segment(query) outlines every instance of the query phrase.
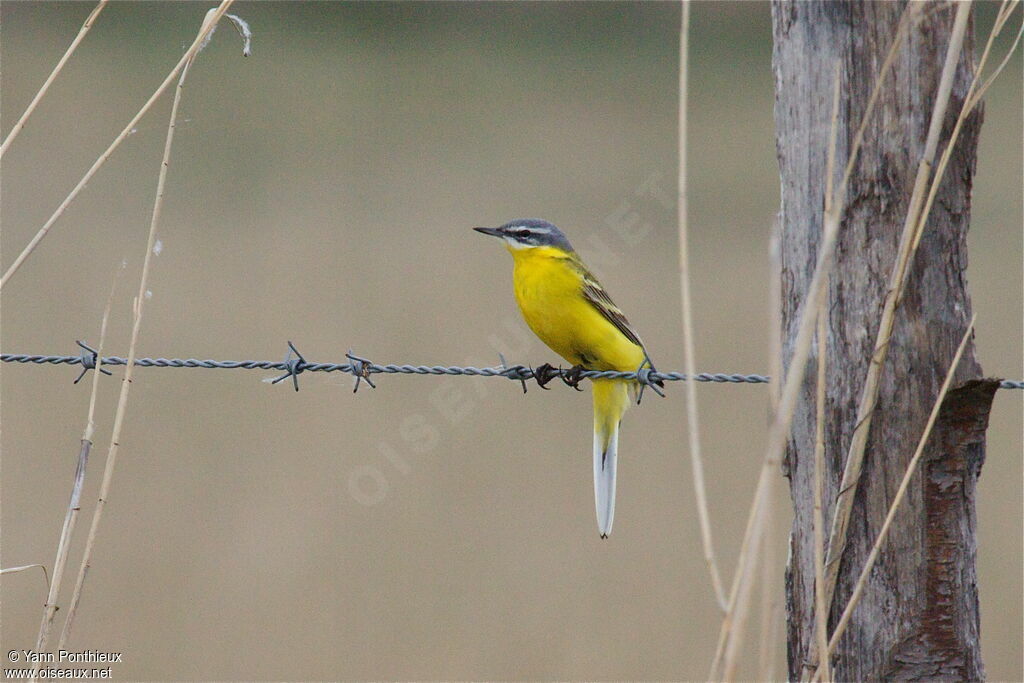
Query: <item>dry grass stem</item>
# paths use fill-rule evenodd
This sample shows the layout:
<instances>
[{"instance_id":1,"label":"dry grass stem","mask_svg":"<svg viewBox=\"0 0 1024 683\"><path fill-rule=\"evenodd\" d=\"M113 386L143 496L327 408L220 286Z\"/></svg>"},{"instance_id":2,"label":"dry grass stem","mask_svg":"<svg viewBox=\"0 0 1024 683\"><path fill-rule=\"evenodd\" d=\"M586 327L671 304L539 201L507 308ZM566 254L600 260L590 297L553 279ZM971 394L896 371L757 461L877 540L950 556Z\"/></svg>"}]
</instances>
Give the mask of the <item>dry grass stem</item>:
<instances>
[{"instance_id":1,"label":"dry grass stem","mask_svg":"<svg viewBox=\"0 0 1024 683\"><path fill-rule=\"evenodd\" d=\"M46 569L43 564L30 564L28 565L19 566L0 569L0 575L16 573L29 570L35 568L41 569L48 588L50 583L49 577Z\"/></svg>"},{"instance_id":2,"label":"dry grass stem","mask_svg":"<svg viewBox=\"0 0 1024 683\"><path fill-rule=\"evenodd\" d=\"M685 371L690 378L696 375L692 305L690 281L688 238L687 154L688 44L690 5L689 0L683 0L680 37L679 114L679 162L678 185L679 253ZM715 556L706 494L700 438L695 382L686 382L686 396L688 435L695 494L704 556L717 602L722 610L726 610L726 600Z\"/></svg>"},{"instance_id":3,"label":"dry grass stem","mask_svg":"<svg viewBox=\"0 0 1024 683\"><path fill-rule=\"evenodd\" d=\"M772 621L776 601L777 587L774 583L772 570L775 564L775 549L770 539L766 538L760 556L760 616L758 632L757 662L758 680L768 681L773 679L773 626ZM768 499L764 512L766 529L772 530L774 526L775 516L773 501Z\"/></svg>"},{"instance_id":4,"label":"dry grass stem","mask_svg":"<svg viewBox=\"0 0 1024 683\"><path fill-rule=\"evenodd\" d=\"M769 317L770 321L769 364L772 381L769 385L769 419L773 420L778 406L780 385L782 381L782 319L780 234L781 225L777 217L773 222L769 245ZM779 593L774 582L774 569L776 561L775 546L767 538L761 554L762 577L761 582L761 615L758 666L758 679L764 681L774 680L777 648L776 643L780 606ZM775 515L773 501L770 496L765 507L766 527L774 531Z\"/></svg>"},{"instance_id":5,"label":"dry grass stem","mask_svg":"<svg viewBox=\"0 0 1024 683\"><path fill-rule=\"evenodd\" d=\"M764 512L766 533L758 562L761 570L760 583L761 595L758 652L758 680L765 681L775 680L777 629L780 603L778 597L780 584L776 584L774 569L776 565L776 549L768 532L775 531L775 507L772 500L768 499Z\"/></svg>"},{"instance_id":6,"label":"dry grass stem","mask_svg":"<svg viewBox=\"0 0 1024 683\"><path fill-rule=\"evenodd\" d=\"M1003 70L1015 52L1024 34L1024 19L1022 19L1022 26L1018 31L1011 46L1001 62L974 95L975 100L980 100ZM985 50L985 55L980 62L979 73L983 67L985 60L994 40L1013 11L1018 5L1020 0L1015 0L1006 6L1005 14L1001 12L994 26ZM972 107L977 103L973 102Z\"/></svg>"},{"instance_id":7,"label":"dry grass stem","mask_svg":"<svg viewBox=\"0 0 1024 683\"><path fill-rule=\"evenodd\" d=\"M109 0L100 0L88 16L74 39L56 65L19 119L12 128L7 137L0 146L0 158L2 158L13 141L18 135L33 112L69 59L91 28L95 20Z\"/></svg>"},{"instance_id":8,"label":"dry grass stem","mask_svg":"<svg viewBox=\"0 0 1024 683\"><path fill-rule=\"evenodd\" d=\"M124 268L123 264L118 270L109 292L102 319L97 352L96 366L93 371L91 389L86 423L82 434L73 485L69 503L59 540L54 565L54 574L53 581L50 585L37 638L35 652L45 652L56 612L58 608L57 601L59 596L70 547L80 510L80 500L95 427L95 409L101 372L103 353L109 317L118 279ZM37 661L33 669L33 677L38 671L41 661Z\"/></svg>"},{"instance_id":9,"label":"dry grass stem","mask_svg":"<svg viewBox=\"0 0 1024 683\"><path fill-rule=\"evenodd\" d=\"M707 679L712 681L720 679L719 670L722 665L730 636L734 628L736 609L747 560L751 553L750 548L753 540L757 538L758 521L763 509L762 499L768 495L773 477L772 473L778 462L767 459L763 460L755 490L754 501L749 511L744 534L737 560L737 566L730 589L726 612L723 618L714 656Z\"/></svg>"},{"instance_id":10,"label":"dry grass stem","mask_svg":"<svg viewBox=\"0 0 1024 683\"><path fill-rule=\"evenodd\" d=\"M826 562L825 593L826 604L831 605L838 576L839 562L845 547L847 531L879 388L879 382L884 365L895 319L895 310L905 285L908 266L914 252L916 227L919 223L925 190L932 168L931 161L935 155L971 8L970 1L955 5L957 12L936 97L925 146L919 165L896 259L883 307L879 329L864 386L832 521ZM955 134L948 142L947 148L952 149L956 141ZM936 187L941 180L941 173L936 173L933 182Z\"/></svg>"},{"instance_id":11,"label":"dry grass stem","mask_svg":"<svg viewBox=\"0 0 1024 683\"><path fill-rule=\"evenodd\" d=\"M48 573L46 567L42 564L30 564L27 565L11 567L0 569L0 576L8 574L12 574L38 568L42 571L47 589L47 592L49 590L50 582Z\"/></svg>"},{"instance_id":12,"label":"dry grass stem","mask_svg":"<svg viewBox=\"0 0 1024 683\"><path fill-rule=\"evenodd\" d=\"M781 398L781 387L784 382L784 373L782 360L783 354L782 339L784 334L782 316L782 274L781 251L781 217L777 215L773 222L769 242L769 302L770 337L768 346L770 355L768 362L772 380L768 385L769 407L769 419L774 421Z\"/></svg>"},{"instance_id":13,"label":"dry grass stem","mask_svg":"<svg viewBox=\"0 0 1024 683\"><path fill-rule=\"evenodd\" d=\"M76 615L102 515L108 498L119 449L119 442L127 407L146 292L151 261L154 255L154 245L163 203L167 173L183 86L194 59L194 53L183 65L174 96L159 174L156 193L138 291L133 304L133 322L125 371L121 386L99 498L94 512L69 611L59 642L61 649L65 646ZM203 39L210 35L217 21L230 4L232 0L224 0L218 8L208 12L197 36L197 51L204 45Z\"/></svg>"},{"instance_id":14,"label":"dry grass stem","mask_svg":"<svg viewBox=\"0 0 1024 683\"><path fill-rule=\"evenodd\" d=\"M841 62L837 59L834 66L833 87L833 98L830 122L830 131L826 167L826 189L824 201L824 215L829 216L834 214L833 207L835 199L833 195L834 185L834 174L838 126L838 115L840 99L841 67Z\"/></svg>"},{"instance_id":15,"label":"dry grass stem","mask_svg":"<svg viewBox=\"0 0 1024 683\"><path fill-rule=\"evenodd\" d=\"M727 642L724 655L722 681L732 681L736 679L736 670L742 650L746 624L750 609L751 595L757 574L756 570L760 563L761 552L767 539L765 535L767 502L770 496L764 496L755 521L755 526L752 536L753 541L751 551L746 554L740 573L741 580L737 590L737 597L734 608L731 635Z\"/></svg>"},{"instance_id":16,"label":"dry grass stem","mask_svg":"<svg viewBox=\"0 0 1024 683\"><path fill-rule=\"evenodd\" d=\"M828 610L824 590L824 516L822 508L825 440L825 403L827 383L827 348L828 306L827 297L822 297L818 311L817 330L818 361L816 373L816 426L814 460L813 524L815 584L815 640L818 652L826 651ZM833 215L833 180L840 94L840 62L836 60L829 151L826 168L826 188L824 211L826 215ZM828 679L832 679L829 663L826 657L823 675ZM811 652L811 658L815 657L817 653Z\"/></svg>"},{"instance_id":17,"label":"dry grass stem","mask_svg":"<svg viewBox=\"0 0 1024 683\"><path fill-rule=\"evenodd\" d=\"M961 340L958 348L947 370L946 375L914 454L907 466L902 480L894 498L888 509L886 517L855 585L853 591L828 644L828 653L832 654L849 623L852 614L862 595L881 548L884 543L899 506L904 498L922 455L956 371L973 331L976 318L976 313L972 318Z\"/></svg>"},{"instance_id":18,"label":"dry grass stem","mask_svg":"<svg viewBox=\"0 0 1024 683\"><path fill-rule=\"evenodd\" d=\"M222 0L220 5L208 15L199 34L177 64L143 106L99 157L22 251L0 279L0 290L3 287L48 233L56 222L93 176L129 134L139 121L149 110L187 63L193 58L215 27L217 22L235 0Z\"/></svg>"},{"instance_id":19,"label":"dry grass stem","mask_svg":"<svg viewBox=\"0 0 1024 683\"><path fill-rule=\"evenodd\" d=\"M827 306L824 301L819 313L817 338L818 348L818 360L816 390L816 430L814 460L814 493L813 510L815 589L815 634L819 652L826 652L828 648L827 622L828 618L828 607L825 601L824 584L824 517L822 508L825 440L825 411L827 380L827 329L828 315ZM829 656L822 659L822 676L824 681L830 681L832 677Z\"/></svg>"}]
</instances>

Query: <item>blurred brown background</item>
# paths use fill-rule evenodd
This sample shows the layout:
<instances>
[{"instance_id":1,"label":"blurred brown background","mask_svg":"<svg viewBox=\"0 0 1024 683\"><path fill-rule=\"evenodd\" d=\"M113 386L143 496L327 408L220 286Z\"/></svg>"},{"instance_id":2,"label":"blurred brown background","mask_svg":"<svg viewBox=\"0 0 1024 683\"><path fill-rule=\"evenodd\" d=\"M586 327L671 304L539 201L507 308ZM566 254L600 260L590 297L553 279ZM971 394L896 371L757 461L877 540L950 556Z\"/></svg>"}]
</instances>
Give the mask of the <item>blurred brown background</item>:
<instances>
[{"instance_id":1,"label":"blurred brown background","mask_svg":"<svg viewBox=\"0 0 1024 683\"><path fill-rule=\"evenodd\" d=\"M616 533L605 543L595 533L590 462L590 398L562 387L523 395L518 384L493 379L385 377L353 396L349 376L303 375L301 392L260 382L272 371L138 370L117 471L70 649L123 651L119 679L461 679L700 678L706 675L720 623L701 554L685 437L682 385L630 412L624 424ZM309 360L341 360L348 347L378 362L496 365L499 350L511 361L535 364L556 359L525 331L511 293L509 256L469 227L539 216L562 226L644 336L660 369L682 368L674 206L677 111L678 7L667 3L239 3L233 8L255 32L254 54L243 60L235 32L223 25L189 76L179 124L139 350L145 356L280 359L290 338ZM769 7L760 3L700 3L693 5L690 176L698 364L705 371L768 372L767 238L777 202ZM165 75L195 34L205 3L111 3L3 161L2 250L6 266ZM109 332L108 355L126 355L131 296L137 286L170 102L166 96L104 167L4 291L2 343L6 352L75 353L76 337L96 342L105 299L118 264L127 259ZM89 383L72 386L74 367L3 367L2 564L52 563L87 407ZM1018 54L987 99L973 212L970 272L981 360L990 375L1021 378L1021 61ZM979 496L979 560L985 660L991 680L1021 680L1021 391L998 394ZM699 392L712 520L724 573L732 573L762 451L768 392L764 386L700 385ZM9 130L89 13L91 3L8 3L2 5L3 133ZM3 577L2 596L4 648L32 648L45 595L41 577L24 573ZM66 589L70 590L102 471L119 383L102 381L96 443ZM787 488L778 479L775 582L786 556ZM757 636L752 629L742 676L755 676ZM991 23L991 7L981 7L979 33ZM776 674L784 654L775 638Z\"/></svg>"}]
</instances>

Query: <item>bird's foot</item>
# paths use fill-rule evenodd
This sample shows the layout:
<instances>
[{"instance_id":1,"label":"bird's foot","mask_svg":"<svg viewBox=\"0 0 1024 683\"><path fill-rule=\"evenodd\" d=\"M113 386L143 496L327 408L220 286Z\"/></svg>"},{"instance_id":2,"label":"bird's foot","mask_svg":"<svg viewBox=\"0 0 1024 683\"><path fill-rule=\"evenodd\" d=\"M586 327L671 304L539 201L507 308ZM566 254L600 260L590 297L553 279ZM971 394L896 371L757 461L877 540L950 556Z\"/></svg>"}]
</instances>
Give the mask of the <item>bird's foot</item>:
<instances>
[{"instance_id":1,"label":"bird's foot","mask_svg":"<svg viewBox=\"0 0 1024 683\"><path fill-rule=\"evenodd\" d=\"M587 369L584 366L577 364L565 373L562 377L563 382L567 385L578 391L584 391L578 387L583 378L580 374Z\"/></svg>"},{"instance_id":2,"label":"bird's foot","mask_svg":"<svg viewBox=\"0 0 1024 683\"><path fill-rule=\"evenodd\" d=\"M561 375L561 369L553 366L548 363L544 363L533 370L534 378L538 386L542 389L548 390L547 384L555 378Z\"/></svg>"}]
</instances>

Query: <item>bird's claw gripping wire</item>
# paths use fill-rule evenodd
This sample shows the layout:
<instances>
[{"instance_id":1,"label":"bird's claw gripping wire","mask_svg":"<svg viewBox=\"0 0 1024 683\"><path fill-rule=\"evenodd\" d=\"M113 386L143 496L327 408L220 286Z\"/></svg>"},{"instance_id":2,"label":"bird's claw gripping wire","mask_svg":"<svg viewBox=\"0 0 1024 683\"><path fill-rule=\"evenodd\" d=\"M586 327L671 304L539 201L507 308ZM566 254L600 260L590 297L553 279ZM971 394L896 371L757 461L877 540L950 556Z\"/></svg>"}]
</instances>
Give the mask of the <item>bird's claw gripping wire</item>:
<instances>
[{"instance_id":1,"label":"bird's claw gripping wire","mask_svg":"<svg viewBox=\"0 0 1024 683\"><path fill-rule=\"evenodd\" d=\"M649 387L657 394L662 397L666 397L663 391L664 381L660 378L650 376L657 372L648 358L646 358L636 371L636 377L637 381L640 385L640 389L637 395L637 405L640 405L645 388Z\"/></svg>"},{"instance_id":2,"label":"bird's claw gripping wire","mask_svg":"<svg viewBox=\"0 0 1024 683\"><path fill-rule=\"evenodd\" d=\"M561 374L562 381L568 386L578 391L582 392L583 390L579 388L579 383L583 380L582 373L587 369L583 366L578 364Z\"/></svg>"},{"instance_id":3,"label":"bird's claw gripping wire","mask_svg":"<svg viewBox=\"0 0 1024 683\"><path fill-rule=\"evenodd\" d=\"M284 360L286 372L282 375L271 381L271 384L276 384L290 377L292 378L295 391L299 391L298 376L305 369L308 364L302 355L297 350L291 341L287 341L289 351ZM291 358L294 352L295 358Z\"/></svg>"},{"instance_id":4,"label":"bird's claw gripping wire","mask_svg":"<svg viewBox=\"0 0 1024 683\"><path fill-rule=\"evenodd\" d=\"M538 386L543 389L548 390L547 384L555 378L561 376L561 368L556 368L547 362L533 369L533 375Z\"/></svg>"},{"instance_id":5,"label":"bird's claw gripping wire","mask_svg":"<svg viewBox=\"0 0 1024 683\"><path fill-rule=\"evenodd\" d=\"M528 369L521 365L508 366L503 354L499 353L500 366L504 374L511 379L518 379L521 383L524 395L527 392L526 376L523 373Z\"/></svg>"},{"instance_id":6,"label":"bird's claw gripping wire","mask_svg":"<svg viewBox=\"0 0 1024 683\"><path fill-rule=\"evenodd\" d=\"M83 350L80 356L80 362L83 367L82 371L74 381L73 384L78 384L88 371L97 367L98 361L98 351L92 348L80 340L76 340L77 345ZM103 374L110 376L113 373L101 367L98 370Z\"/></svg>"},{"instance_id":7,"label":"bird's claw gripping wire","mask_svg":"<svg viewBox=\"0 0 1024 683\"><path fill-rule=\"evenodd\" d=\"M375 389L377 387L370 378L371 370L373 363L367 359L353 355L352 351L350 348L346 355L350 362L350 372L356 379L353 393L357 393L361 381L365 380L368 385Z\"/></svg>"}]
</instances>

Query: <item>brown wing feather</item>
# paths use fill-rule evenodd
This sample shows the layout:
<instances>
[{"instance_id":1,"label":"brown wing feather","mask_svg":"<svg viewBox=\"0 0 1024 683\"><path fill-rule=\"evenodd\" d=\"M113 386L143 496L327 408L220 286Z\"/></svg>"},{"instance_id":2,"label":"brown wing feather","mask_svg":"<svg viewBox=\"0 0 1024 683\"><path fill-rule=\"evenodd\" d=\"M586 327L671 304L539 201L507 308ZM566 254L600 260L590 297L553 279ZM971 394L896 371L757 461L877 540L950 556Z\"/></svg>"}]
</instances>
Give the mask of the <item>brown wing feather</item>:
<instances>
[{"instance_id":1,"label":"brown wing feather","mask_svg":"<svg viewBox=\"0 0 1024 683\"><path fill-rule=\"evenodd\" d=\"M615 304L596 278L585 268L580 265L583 278L582 292L586 300L593 305L598 312L621 332L625 337L638 346L643 348L642 342L621 310Z\"/></svg>"}]
</instances>

